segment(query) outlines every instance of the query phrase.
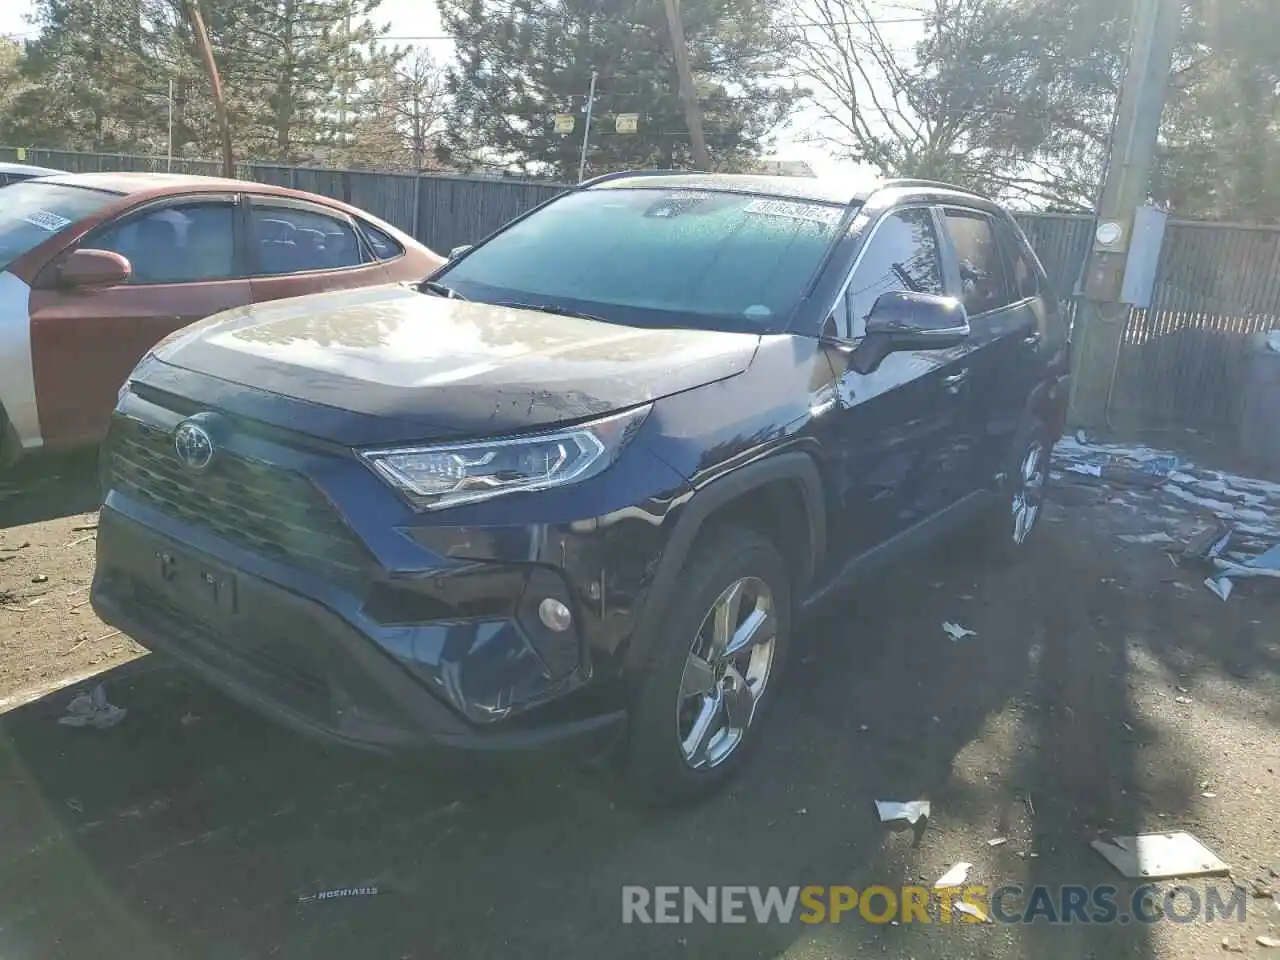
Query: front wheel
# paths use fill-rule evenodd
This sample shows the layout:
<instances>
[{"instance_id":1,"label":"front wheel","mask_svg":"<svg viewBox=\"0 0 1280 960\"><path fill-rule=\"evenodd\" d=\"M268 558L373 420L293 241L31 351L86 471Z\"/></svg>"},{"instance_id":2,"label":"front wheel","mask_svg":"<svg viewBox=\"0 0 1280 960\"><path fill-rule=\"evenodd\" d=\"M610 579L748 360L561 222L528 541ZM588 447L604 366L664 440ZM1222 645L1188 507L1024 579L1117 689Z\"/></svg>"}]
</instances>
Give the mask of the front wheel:
<instances>
[{"instance_id":1,"label":"front wheel","mask_svg":"<svg viewBox=\"0 0 1280 960\"><path fill-rule=\"evenodd\" d=\"M758 737L760 724L784 667L790 638L791 590L783 559L769 541L751 530L725 527L710 533L696 546L686 564L661 633L653 639L654 649L631 712L628 740L623 761L628 785L647 802L665 804L692 801L717 789L743 763Z\"/></svg>"}]
</instances>

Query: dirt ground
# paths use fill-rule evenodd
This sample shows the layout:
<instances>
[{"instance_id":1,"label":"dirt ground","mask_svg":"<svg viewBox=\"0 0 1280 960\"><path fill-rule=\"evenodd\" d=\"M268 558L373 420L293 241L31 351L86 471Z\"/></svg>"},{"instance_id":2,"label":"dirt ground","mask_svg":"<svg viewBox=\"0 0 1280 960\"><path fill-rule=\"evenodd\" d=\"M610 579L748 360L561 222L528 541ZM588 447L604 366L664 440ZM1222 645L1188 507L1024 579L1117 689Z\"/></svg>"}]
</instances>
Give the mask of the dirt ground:
<instances>
[{"instance_id":1,"label":"dirt ground","mask_svg":"<svg viewBox=\"0 0 1280 960\"><path fill-rule=\"evenodd\" d=\"M725 794L689 811L655 813L635 810L601 772L539 760L478 766L445 759L387 760L317 747L262 721L101 625L85 603L93 561L91 464L72 459L29 473L0 507L0 956L7 958L367 958L629 957L824 958L1203 958L1230 950L1280 958L1255 938L1280 935L1280 828L1278 824L1280 584L1243 582L1225 604L1152 545L1124 545L1115 535L1153 529L1143 512L1076 488L1061 491L1027 563L993 569L958 541L859 588L838 611L801 629L796 656L754 763ZM972 862L971 883L1127 885L1088 845L1095 837L1177 829L1192 832L1232 867L1232 878L1191 884L1247 888L1247 920L1188 924L870 925L858 919L828 925L623 925L623 885L930 884L957 861ZM100 684L128 716L111 730L58 725L73 694ZM934 815L920 838L886 831L874 816L874 799L930 799ZM322 890L371 886L378 896L306 900ZM977 631L956 643L941 631L943 620Z\"/></svg>"}]
</instances>

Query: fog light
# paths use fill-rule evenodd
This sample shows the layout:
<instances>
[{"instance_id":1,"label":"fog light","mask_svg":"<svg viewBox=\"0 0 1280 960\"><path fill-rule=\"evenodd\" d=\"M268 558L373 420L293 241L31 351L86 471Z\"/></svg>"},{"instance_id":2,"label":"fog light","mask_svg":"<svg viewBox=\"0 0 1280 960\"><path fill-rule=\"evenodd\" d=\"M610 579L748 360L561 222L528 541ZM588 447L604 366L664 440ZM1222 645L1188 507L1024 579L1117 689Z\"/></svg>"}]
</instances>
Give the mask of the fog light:
<instances>
[{"instance_id":1,"label":"fog light","mask_svg":"<svg viewBox=\"0 0 1280 960\"><path fill-rule=\"evenodd\" d=\"M538 608L539 617L545 626L554 632L563 632L569 629L572 619L571 613L568 607L560 601L549 597L542 600Z\"/></svg>"}]
</instances>

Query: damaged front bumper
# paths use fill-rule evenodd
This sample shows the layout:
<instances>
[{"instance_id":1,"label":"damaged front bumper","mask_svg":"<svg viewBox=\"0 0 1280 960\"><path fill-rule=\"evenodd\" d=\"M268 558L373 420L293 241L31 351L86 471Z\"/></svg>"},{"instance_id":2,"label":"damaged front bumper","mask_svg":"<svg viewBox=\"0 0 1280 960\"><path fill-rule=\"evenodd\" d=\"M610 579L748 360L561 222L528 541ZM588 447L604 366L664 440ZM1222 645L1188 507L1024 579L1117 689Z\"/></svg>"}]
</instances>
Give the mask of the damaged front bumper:
<instances>
[{"instance_id":1,"label":"damaged front bumper","mask_svg":"<svg viewBox=\"0 0 1280 960\"><path fill-rule=\"evenodd\" d=\"M541 566L483 563L453 568L399 589L387 584L358 596L195 529L182 529L179 521L113 493L101 514L92 601L101 618L153 650L169 653L230 696L301 732L379 751L434 746L481 750L519 750L556 745L583 752L605 748L621 728L626 713L606 708L583 689L591 675L590 653L579 632L549 643L546 629L529 621L530 602L547 595L572 597L561 576Z\"/></svg>"}]
</instances>

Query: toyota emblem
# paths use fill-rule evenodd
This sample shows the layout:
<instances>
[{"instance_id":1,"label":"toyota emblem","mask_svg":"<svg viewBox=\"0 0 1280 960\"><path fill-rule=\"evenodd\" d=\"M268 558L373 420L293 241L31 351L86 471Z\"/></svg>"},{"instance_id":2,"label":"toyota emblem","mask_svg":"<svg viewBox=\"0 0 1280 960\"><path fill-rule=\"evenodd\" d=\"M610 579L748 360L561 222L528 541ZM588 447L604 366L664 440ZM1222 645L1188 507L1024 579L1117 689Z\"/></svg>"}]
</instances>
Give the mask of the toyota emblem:
<instances>
[{"instance_id":1,"label":"toyota emblem","mask_svg":"<svg viewBox=\"0 0 1280 960\"><path fill-rule=\"evenodd\" d=\"M174 449L179 462L188 469L195 472L203 471L208 467L214 456L214 445L210 434L200 425L191 421L185 421L178 426L174 435Z\"/></svg>"}]
</instances>

